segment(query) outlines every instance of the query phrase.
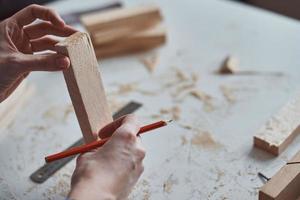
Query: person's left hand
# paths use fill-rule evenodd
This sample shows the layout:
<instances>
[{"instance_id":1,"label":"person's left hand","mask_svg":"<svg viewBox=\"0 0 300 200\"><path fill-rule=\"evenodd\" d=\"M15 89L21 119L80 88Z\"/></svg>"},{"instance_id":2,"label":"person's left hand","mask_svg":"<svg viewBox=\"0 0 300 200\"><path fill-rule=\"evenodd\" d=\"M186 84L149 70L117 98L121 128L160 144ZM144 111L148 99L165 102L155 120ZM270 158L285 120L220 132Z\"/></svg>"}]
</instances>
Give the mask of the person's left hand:
<instances>
[{"instance_id":1,"label":"person's left hand","mask_svg":"<svg viewBox=\"0 0 300 200\"><path fill-rule=\"evenodd\" d=\"M66 69L71 64L67 57L54 53L34 54L32 53L47 50L53 50L54 46L58 41L48 36L49 35L64 36L62 37L68 36L76 32L76 30L65 24L56 12L51 9L37 5L32 5L25 8L9 18L0 23L0 102L7 98L31 71L54 71ZM31 23L37 19L40 19L44 21L37 23Z\"/></svg>"}]
</instances>

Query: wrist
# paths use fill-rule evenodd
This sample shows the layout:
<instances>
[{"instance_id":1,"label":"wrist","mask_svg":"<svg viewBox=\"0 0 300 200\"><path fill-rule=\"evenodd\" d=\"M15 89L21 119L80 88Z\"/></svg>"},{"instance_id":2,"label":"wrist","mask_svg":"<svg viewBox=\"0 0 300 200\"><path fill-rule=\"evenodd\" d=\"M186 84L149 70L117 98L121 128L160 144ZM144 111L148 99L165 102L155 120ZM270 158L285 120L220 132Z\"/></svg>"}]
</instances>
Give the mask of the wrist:
<instances>
[{"instance_id":1,"label":"wrist","mask_svg":"<svg viewBox=\"0 0 300 200\"><path fill-rule=\"evenodd\" d=\"M72 186L70 191L68 195L68 200L117 200L117 197L104 187L98 184L94 184L89 181L84 182L83 180L82 182L75 184L77 185Z\"/></svg>"}]
</instances>

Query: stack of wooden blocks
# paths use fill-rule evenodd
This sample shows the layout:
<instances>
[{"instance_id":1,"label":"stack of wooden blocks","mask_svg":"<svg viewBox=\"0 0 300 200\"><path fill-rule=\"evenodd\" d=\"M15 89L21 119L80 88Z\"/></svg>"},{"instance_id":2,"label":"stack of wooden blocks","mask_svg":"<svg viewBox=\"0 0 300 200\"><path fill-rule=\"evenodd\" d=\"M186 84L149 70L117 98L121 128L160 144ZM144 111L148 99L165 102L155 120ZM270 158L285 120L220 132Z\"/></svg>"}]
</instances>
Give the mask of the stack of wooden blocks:
<instances>
[{"instance_id":1,"label":"stack of wooden blocks","mask_svg":"<svg viewBox=\"0 0 300 200\"><path fill-rule=\"evenodd\" d=\"M162 24L162 16L159 7L151 5L146 6L142 6L131 8L118 8L103 12L97 13L92 13L81 16L81 21L89 33L90 34L97 58L102 58L125 54L134 53L149 50L159 46L166 42L166 31Z\"/></svg>"}]
</instances>

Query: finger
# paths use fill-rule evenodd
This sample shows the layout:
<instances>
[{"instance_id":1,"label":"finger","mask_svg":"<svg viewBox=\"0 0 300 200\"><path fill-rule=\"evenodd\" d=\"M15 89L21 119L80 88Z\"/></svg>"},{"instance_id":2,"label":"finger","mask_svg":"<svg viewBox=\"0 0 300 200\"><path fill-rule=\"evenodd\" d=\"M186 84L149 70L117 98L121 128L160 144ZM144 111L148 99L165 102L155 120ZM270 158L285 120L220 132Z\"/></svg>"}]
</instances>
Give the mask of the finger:
<instances>
[{"instance_id":1,"label":"finger","mask_svg":"<svg viewBox=\"0 0 300 200\"><path fill-rule=\"evenodd\" d=\"M44 37L39 39L33 40L30 41L31 45L31 48L33 52L37 52L47 50L51 50L55 51L55 47L54 49L55 44L59 42L59 41L53 38L49 37Z\"/></svg>"},{"instance_id":2,"label":"finger","mask_svg":"<svg viewBox=\"0 0 300 200\"><path fill-rule=\"evenodd\" d=\"M40 54L36 55L26 54L20 54L17 59L18 66L18 70L23 71L21 72L40 71L56 71L65 69L69 67L70 63L69 59L65 56L57 54L53 54L49 53L47 54Z\"/></svg>"},{"instance_id":3,"label":"finger","mask_svg":"<svg viewBox=\"0 0 300 200\"><path fill-rule=\"evenodd\" d=\"M41 19L47 21L49 21L54 24L54 25L59 27L63 27L65 24L61 17L53 10L49 8L42 6L34 4L25 8L18 12L14 15L12 17L17 23L20 27L22 27L29 24L37 19Z\"/></svg>"},{"instance_id":4,"label":"finger","mask_svg":"<svg viewBox=\"0 0 300 200\"><path fill-rule=\"evenodd\" d=\"M121 117L116 120L115 120L111 123L107 125L100 130L98 134L100 138L110 137L122 124L134 122L134 123L138 123L136 118L133 114L129 114Z\"/></svg>"},{"instance_id":5,"label":"finger","mask_svg":"<svg viewBox=\"0 0 300 200\"><path fill-rule=\"evenodd\" d=\"M67 25L63 27L58 27L54 25L49 22L42 22L40 23L39 23L31 25L24 27L24 30L29 38L32 39L36 39L46 35L52 35L66 37L78 31L76 30L70 26Z\"/></svg>"},{"instance_id":6,"label":"finger","mask_svg":"<svg viewBox=\"0 0 300 200\"><path fill-rule=\"evenodd\" d=\"M124 145L131 145L135 143L137 139L137 134L140 128L136 118L132 115L133 116L128 116L124 118L122 125L113 133L112 137L111 141L112 140L118 143L119 146L120 142Z\"/></svg>"},{"instance_id":7,"label":"finger","mask_svg":"<svg viewBox=\"0 0 300 200\"><path fill-rule=\"evenodd\" d=\"M109 137L115 132L115 130L121 126L123 121L126 116L123 116L119 118L108 124L101 129L98 134L100 138L104 138Z\"/></svg>"},{"instance_id":8,"label":"finger","mask_svg":"<svg viewBox=\"0 0 300 200\"><path fill-rule=\"evenodd\" d=\"M146 152L143 146L142 145L140 138L137 138L135 148L136 148L135 153L135 157L137 162L142 162L145 157L146 153Z\"/></svg>"}]
</instances>

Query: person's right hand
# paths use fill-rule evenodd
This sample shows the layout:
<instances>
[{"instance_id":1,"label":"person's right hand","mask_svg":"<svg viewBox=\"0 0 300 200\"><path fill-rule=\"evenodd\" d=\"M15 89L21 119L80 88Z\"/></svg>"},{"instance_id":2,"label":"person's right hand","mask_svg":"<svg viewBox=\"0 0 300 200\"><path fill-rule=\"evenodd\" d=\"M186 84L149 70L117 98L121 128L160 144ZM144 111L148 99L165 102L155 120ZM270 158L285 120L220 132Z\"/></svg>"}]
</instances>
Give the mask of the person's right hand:
<instances>
[{"instance_id":1,"label":"person's right hand","mask_svg":"<svg viewBox=\"0 0 300 200\"><path fill-rule=\"evenodd\" d=\"M142 148L140 140L136 135L140 128L136 118L132 115L128 115L117 120L106 126L98 133L101 138L109 136L106 133L113 133L110 140L97 150L80 155L77 160L76 167L72 177L71 186L71 190L69 194L69 199L83 200L122 200L127 199L130 192L140 176L144 169L142 164L145 154L145 150Z\"/></svg>"}]
</instances>

